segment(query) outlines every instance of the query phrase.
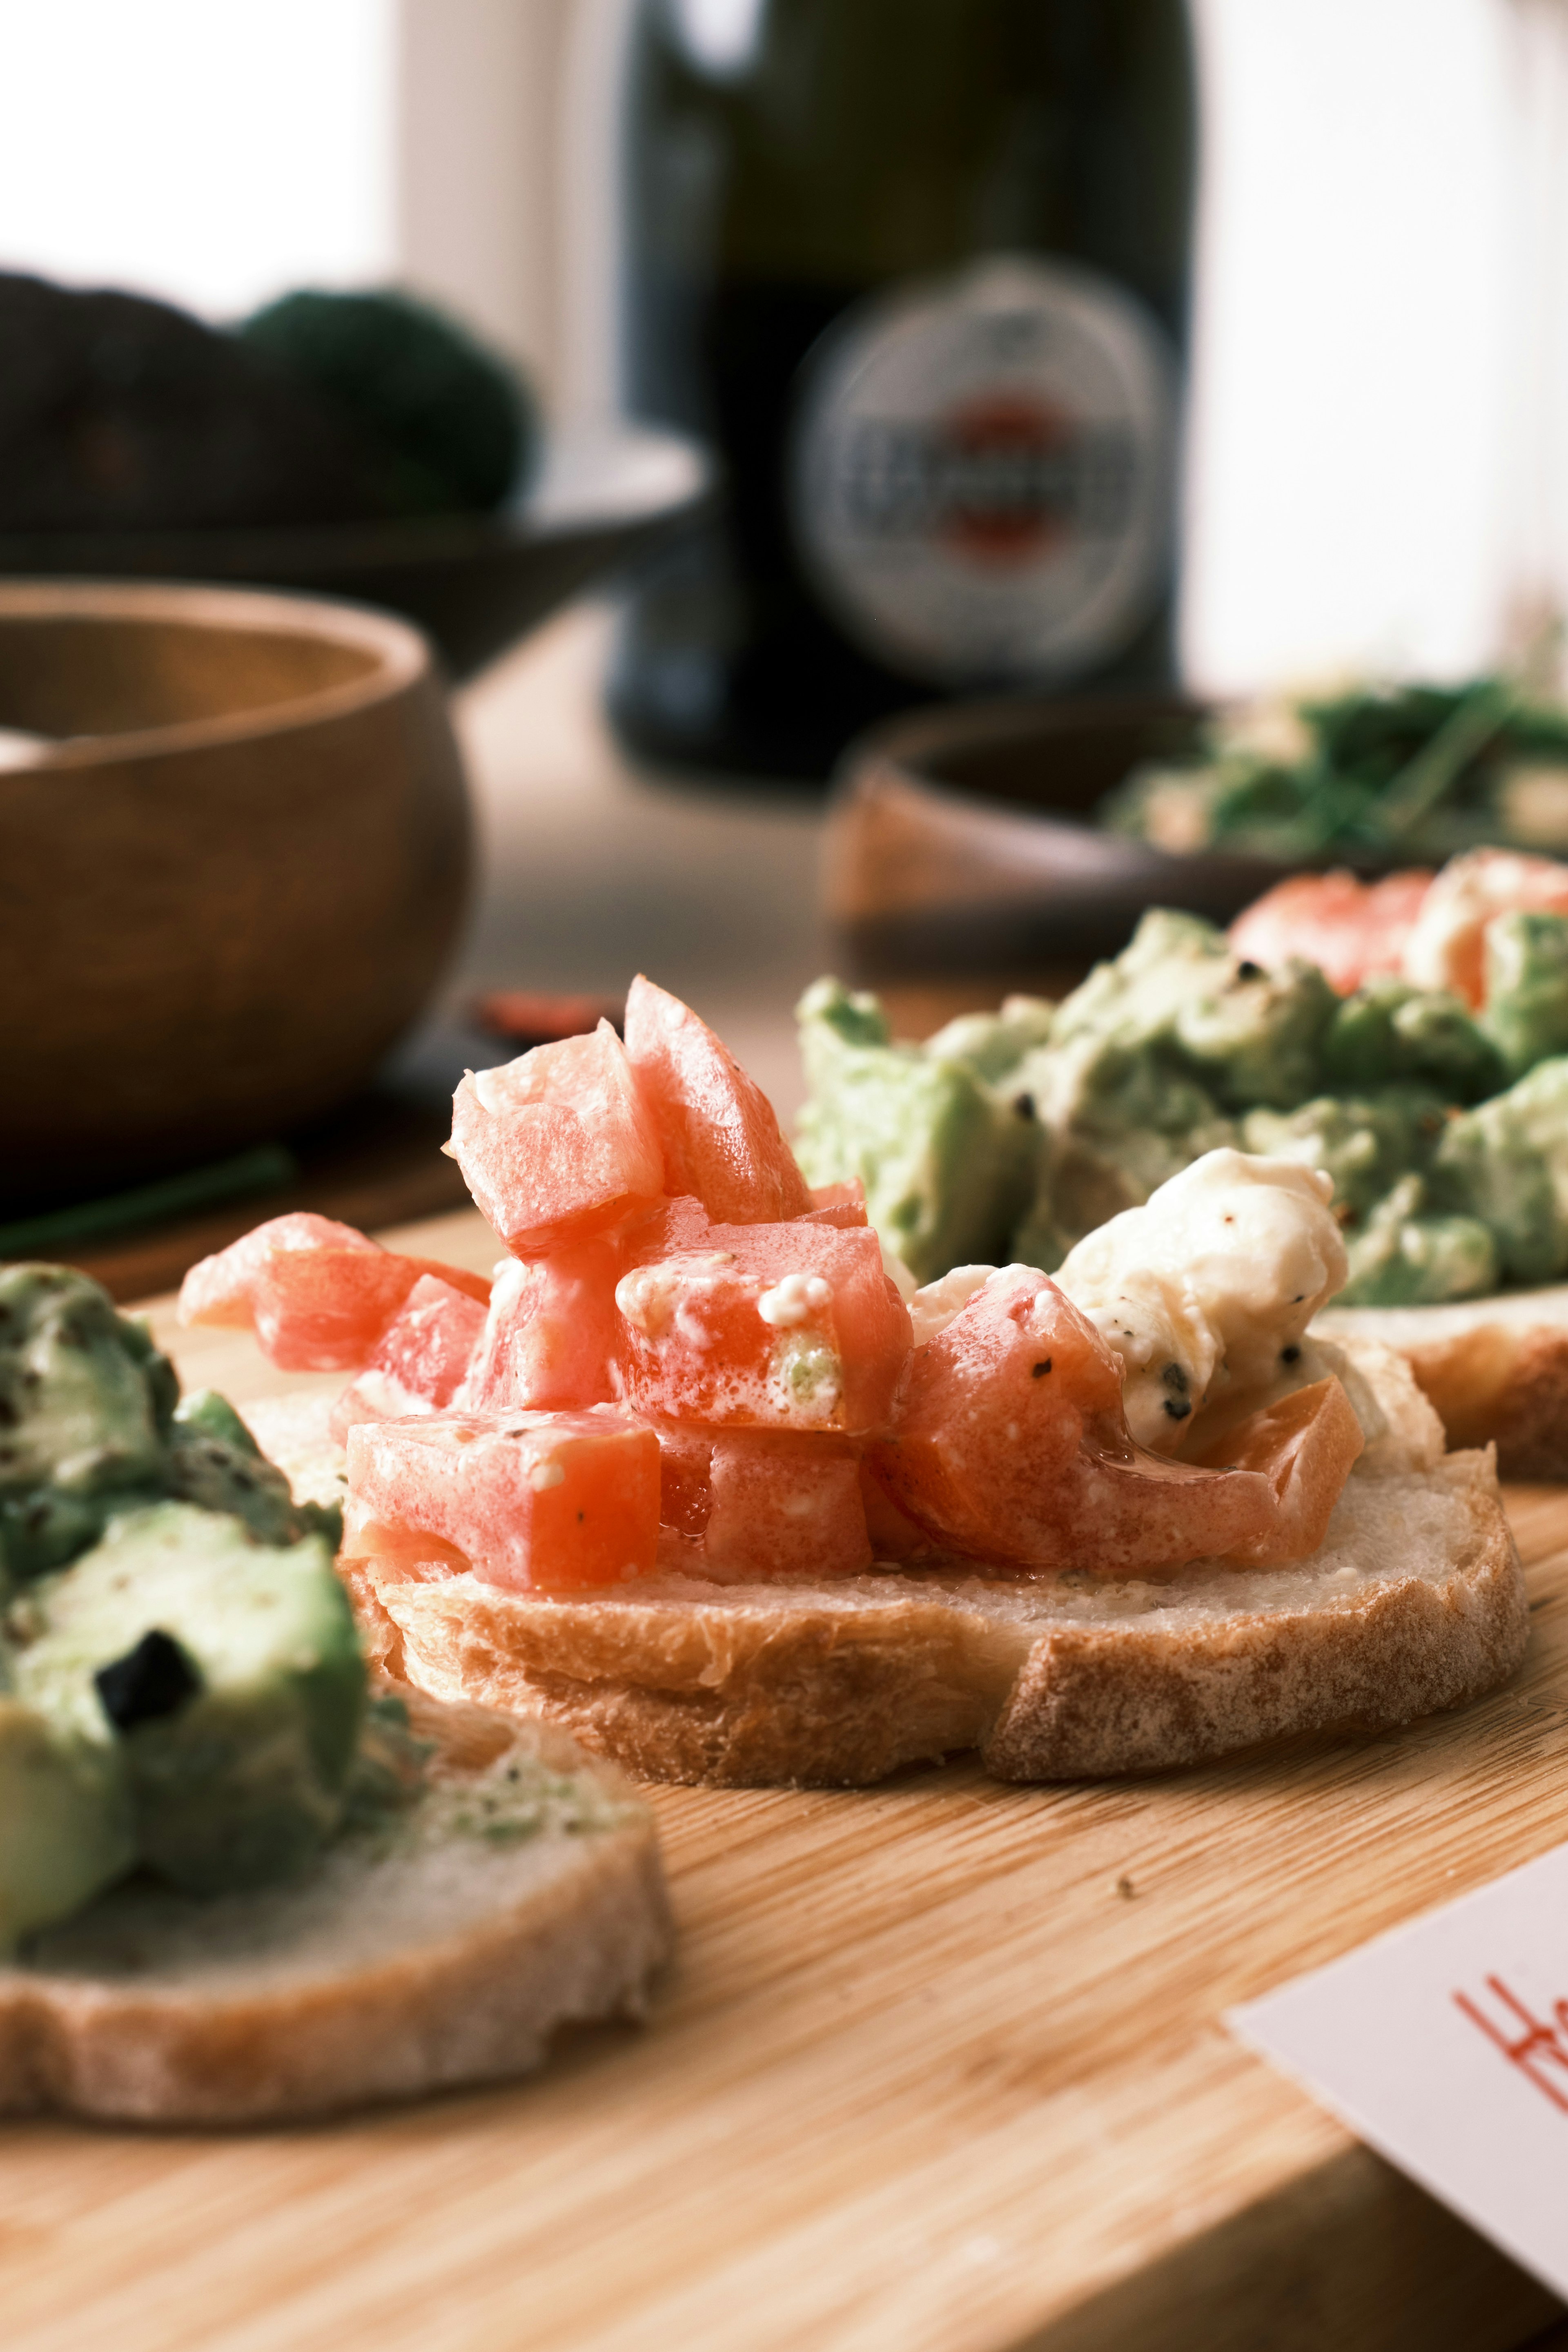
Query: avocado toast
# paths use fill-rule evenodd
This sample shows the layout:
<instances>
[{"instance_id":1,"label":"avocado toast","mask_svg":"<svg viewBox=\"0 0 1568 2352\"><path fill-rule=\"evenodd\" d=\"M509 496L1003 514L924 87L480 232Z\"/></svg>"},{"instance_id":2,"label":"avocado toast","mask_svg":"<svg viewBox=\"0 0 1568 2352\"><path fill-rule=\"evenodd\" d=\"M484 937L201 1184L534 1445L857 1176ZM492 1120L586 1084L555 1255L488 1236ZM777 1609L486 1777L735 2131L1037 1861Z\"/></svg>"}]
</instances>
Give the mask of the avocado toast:
<instances>
[{"instance_id":1,"label":"avocado toast","mask_svg":"<svg viewBox=\"0 0 1568 2352\"><path fill-rule=\"evenodd\" d=\"M876 1000L823 980L801 1001L801 1044L812 1096L801 1118L800 1158L811 1181L862 1180L873 1221L923 1281L964 1260L1018 1256L1051 1269L1085 1236L1207 1151L1228 1145L1328 1171L1350 1273L1324 1330L1383 1339L1406 1355L1458 1445L1498 1442L1505 1473L1568 1475L1568 869L1481 851L1413 887L1400 923L1349 876L1301 878L1239 920L1233 940L1195 915L1151 910L1128 947L1057 1006L1026 997L953 1022L921 1045L895 1042Z\"/></svg>"},{"instance_id":2,"label":"avocado toast","mask_svg":"<svg viewBox=\"0 0 1568 2352\"><path fill-rule=\"evenodd\" d=\"M617 1779L549 1728L370 1688L350 1612L333 1569L335 1514L294 1499L231 1408L210 1394L181 1403L172 1366L93 1284L65 1268L18 1265L0 1273L0 2112L46 2108L149 2121L235 2123L300 2116L527 2070L561 2021L634 2010L669 1936L656 1845L647 1814Z\"/></svg>"}]
</instances>

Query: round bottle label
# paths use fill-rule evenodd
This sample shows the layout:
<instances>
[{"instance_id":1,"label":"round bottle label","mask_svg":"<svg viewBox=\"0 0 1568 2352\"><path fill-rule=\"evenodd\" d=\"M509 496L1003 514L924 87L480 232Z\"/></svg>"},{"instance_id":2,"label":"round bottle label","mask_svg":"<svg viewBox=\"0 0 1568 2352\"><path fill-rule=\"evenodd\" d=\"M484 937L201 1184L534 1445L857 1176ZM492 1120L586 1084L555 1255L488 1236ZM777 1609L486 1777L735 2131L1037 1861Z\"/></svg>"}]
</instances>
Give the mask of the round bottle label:
<instances>
[{"instance_id":1,"label":"round bottle label","mask_svg":"<svg viewBox=\"0 0 1568 2352\"><path fill-rule=\"evenodd\" d=\"M1091 271L1053 261L998 257L945 281L915 284L854 306L808 359L789 461L789 492L797 542L817 593L847 635L871 656L912 677L937 682L1063 680L1113 659L1147 619L1164 583L1173 520L1177 372L1166 333L1135 297Z\"/></svg>"}]
</instances>

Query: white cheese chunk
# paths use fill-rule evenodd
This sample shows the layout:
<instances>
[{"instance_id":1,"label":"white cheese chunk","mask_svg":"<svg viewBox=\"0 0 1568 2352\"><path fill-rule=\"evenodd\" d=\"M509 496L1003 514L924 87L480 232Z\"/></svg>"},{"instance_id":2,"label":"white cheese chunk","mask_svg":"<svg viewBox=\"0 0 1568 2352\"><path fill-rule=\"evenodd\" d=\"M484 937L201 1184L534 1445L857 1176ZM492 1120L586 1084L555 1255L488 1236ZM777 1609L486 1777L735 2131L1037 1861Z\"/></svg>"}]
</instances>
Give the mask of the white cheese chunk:
<instances>
[{"instance_id":1,"label":"white cheese chunk","mask_svg":"<svg viewBox=\"0 0 1568 2352\"><path fill-rule=\"evenodd\" d=\"M1224 1149L1209 1152L1155 1191L1145 1205L1117 1215L1077 1244L1055 1276L1061 1287L1097 1327L1125 1364L1124 1404L1130 1431L1139 1444L1167 1454L1180 1446L1191 1418L1205 1402L1269 1390L1277 1380L1284 1350L1300 1346L1309 1322L1346 1279L1347 1265L1339 1227L1330 1209L1333 1185L1328 1175L1283 1160L1256 1157Z\"/></svg>"}]
</instances>

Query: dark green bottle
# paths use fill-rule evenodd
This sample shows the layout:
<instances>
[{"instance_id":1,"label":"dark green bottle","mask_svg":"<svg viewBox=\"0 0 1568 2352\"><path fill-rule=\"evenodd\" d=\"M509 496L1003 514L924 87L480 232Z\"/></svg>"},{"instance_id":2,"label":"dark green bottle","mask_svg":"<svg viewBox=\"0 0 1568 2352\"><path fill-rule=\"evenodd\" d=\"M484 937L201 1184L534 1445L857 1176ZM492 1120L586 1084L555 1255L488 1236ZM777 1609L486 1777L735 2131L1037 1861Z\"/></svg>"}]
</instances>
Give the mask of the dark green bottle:
<instances>
[{"instance_id":1,"label":"dark green bottle","mask_svg":"<svg viewBox=\"0 0 1568 2352\"><path fill-rule=\"evenodd\" d=\"M1190 41L1183 0L641 0L632 34L626 95L623 343L626 404L634 415L699 435L716 451L727 487L719 512L646 575L629 608L612 684L612 710L625 739L653 757L773 774L823 775L851 734L890 710L942 694L1025 688L1072 692L1170 677L1177 428L1186 326L1196 130Z\"/></svg>"}]
</instances>

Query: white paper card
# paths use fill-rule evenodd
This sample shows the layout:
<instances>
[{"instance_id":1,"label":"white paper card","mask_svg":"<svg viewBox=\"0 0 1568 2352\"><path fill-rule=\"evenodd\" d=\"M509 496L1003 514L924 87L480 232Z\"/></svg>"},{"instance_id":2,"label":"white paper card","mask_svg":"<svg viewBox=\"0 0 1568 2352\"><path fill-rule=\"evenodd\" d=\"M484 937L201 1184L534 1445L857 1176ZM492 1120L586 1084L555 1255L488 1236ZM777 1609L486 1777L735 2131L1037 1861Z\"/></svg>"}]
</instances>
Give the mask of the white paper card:
<instances>
[{"instance_id":1,"label":"white paper card","mask_svg":"<svg viewBox=\"0 0 1568 2352\"><path fill-rule=\"evenodd\" d=\"M1228 2012L1225 2021L1241 2039L1288 2074L1360 2137L1559 2294L1568 2297L1568 1849L1566 1845L1269 1995Z\"/></svg>"}]
</instances>

